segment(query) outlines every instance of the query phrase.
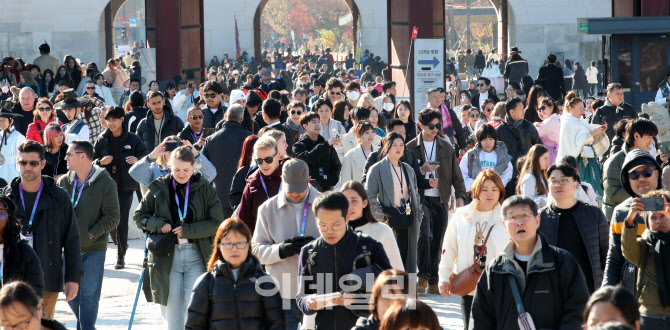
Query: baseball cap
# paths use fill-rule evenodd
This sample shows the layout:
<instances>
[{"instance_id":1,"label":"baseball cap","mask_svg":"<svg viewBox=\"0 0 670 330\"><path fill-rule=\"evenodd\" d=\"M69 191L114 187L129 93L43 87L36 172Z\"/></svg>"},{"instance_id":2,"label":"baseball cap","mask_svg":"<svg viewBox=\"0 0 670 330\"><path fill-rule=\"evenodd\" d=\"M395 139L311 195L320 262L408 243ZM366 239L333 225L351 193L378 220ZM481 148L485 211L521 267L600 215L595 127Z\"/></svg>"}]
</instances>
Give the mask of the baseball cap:
<instances>
[{"instance_id":1,"label":"baseball cap","mask_svg":"<svg viewBox=\"0 0 670 330\"><path fill-rule=\"evenodd\" d=\"M657 165L655 161L651 158L645 157L642 157L638 158L633 161L634 163L628 170L629 174L642 167L651 167L652 169L656 169Z\"/></svg>"},{"instance_id":2,"label":"baseball cap","mask_svg":"<svg viewBox=\"0 0 670 330\"><path fill-rule=\"evenodd\" d=\"M309 168L306 162L302 160L296 159L291 159L284 164L282 170L282 179L284 186L283 188L288 192L293 193L301 193L307 190L309 179Z\"/></svg>"},{"instance_id":3,"label":"baseball cap","mask_svg":"<svg viewBox=\"0 0 670 330\"><path fill-rule=\"evenodd\" d=\"M232 74L235 75L236 74L240 74L238 70L234 70Z\"/></svg>"}]
</instances>

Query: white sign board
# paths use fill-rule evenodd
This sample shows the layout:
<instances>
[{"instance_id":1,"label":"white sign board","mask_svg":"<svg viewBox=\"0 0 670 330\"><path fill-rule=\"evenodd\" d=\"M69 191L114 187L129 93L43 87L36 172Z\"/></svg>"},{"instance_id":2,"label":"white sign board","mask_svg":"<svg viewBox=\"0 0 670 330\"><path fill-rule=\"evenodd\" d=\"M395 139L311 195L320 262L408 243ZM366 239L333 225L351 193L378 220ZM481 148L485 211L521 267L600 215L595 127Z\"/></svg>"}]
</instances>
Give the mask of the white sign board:
<instances>
[{"instance_id":1,"label":"white sign board","mask_svg":"<svg viewBox=\"0 0 670 330\"><path fill-rule=\"evenodd\" d=\"M425 109L427 105L426 91L432 88L440 87L444 88L444 41L441 39L416 39L414 42L414 103L415 118L421 110Z\"/></svg>"}]
</instances>

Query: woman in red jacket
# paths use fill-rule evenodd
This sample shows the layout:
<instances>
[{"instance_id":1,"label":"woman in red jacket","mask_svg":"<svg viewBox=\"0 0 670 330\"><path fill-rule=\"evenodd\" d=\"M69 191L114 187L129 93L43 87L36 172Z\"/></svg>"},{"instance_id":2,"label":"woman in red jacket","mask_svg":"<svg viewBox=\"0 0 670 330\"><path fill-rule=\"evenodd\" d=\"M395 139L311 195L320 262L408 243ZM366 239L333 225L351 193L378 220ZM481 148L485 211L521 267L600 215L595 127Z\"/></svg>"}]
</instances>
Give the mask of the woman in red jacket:
<instances>
[{"instance_id":1,"label":"woman in red jacket","mask_svg":"<svg viewBox=\"0 0 670 330\"><path fill-rule=\"evenodd\" d=\"M45 97L38 99L36 107L33 112L34 116L34 120L33 123L29 124L26 135L26 139L35 141L44 144L44 132L47 125L53 122L59 124L57 115L52 103Z\"/></svg>"}]
</instances>

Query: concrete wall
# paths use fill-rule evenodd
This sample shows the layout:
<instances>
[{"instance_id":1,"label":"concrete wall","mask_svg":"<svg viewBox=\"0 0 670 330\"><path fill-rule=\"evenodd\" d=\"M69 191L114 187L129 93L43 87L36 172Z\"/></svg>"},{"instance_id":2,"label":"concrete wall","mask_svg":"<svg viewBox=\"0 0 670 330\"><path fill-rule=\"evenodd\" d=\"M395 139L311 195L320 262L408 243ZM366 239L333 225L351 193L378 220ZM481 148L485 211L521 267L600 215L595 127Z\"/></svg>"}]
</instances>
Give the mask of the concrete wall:
<instances>
[{"instance_id":1,"label":"concrete wall","mask_svg":"<svg viewBox=\"0 0 670 330\"><path fill-rule=\"evenodd\" d=\"M24 0L20 1L4 1L2 7L2 21L0 21L0 58L8 56L19 57L30 63L39 55L38 47L46 40L51 45L51 55L62 60L65 54L70 54L84 62L94 61L104 65L105 61L105 44L103 11L109 0Z\"/></svg>"},{"instance_id":2,"label":"concrete wall","mask_svg":"<svg viewBox=\"0 0 670 330\"><path fill-rule=\"evenodd\" d=\"M241 50L253 55L254 51L253 24L254 15L261 0L204 0L204 20L205 28L204 37L205 61L206 65L216 55L220 60L225 52L230 57L234 57L236 52L235 37L235 22L233 14L237 15L237 19ZM361 16L361 22L363 49L367 49L387 62L387 12L386 1L376 0L355 0Z\"/></svg>"},{"instance_id":3,"label":"concrete wall","mask_svg":"<svg viewBox=\"0 0 670 330\"><path fill-rule=\"evenodd\" d=\"M509 0L509 47L517 46L522 52L522 57L528 60L530 68L530 76L535 78L547 55L551 52L564 52L564 58L575 61L588 62L601 58L602 37L598 35L589 35L580 31L576 19L586 17L611 17L611 0L594 0L586 1L572 0L560 2L545 0Z\"/></svg>"}]
</instances>

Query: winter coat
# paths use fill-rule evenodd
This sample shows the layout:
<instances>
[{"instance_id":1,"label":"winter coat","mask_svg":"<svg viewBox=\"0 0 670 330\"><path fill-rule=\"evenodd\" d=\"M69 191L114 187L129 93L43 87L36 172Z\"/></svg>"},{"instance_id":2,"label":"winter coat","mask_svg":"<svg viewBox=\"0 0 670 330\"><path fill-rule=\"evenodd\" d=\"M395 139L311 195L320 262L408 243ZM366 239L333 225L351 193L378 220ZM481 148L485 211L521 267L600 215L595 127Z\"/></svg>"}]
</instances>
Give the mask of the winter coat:
<instances>
[{"instance_id":1,"label":"winter coat","mask_svg":"<svg viewBox=\"0 0 670 330\"><path fill-rule=\"evenodd\" d=\"M225 218L214 187L197 172L190 178L190 193L187 212L192 214L192 222L187 222L182 225L182 238L187 239L194 245L204 268L210 258L215 234L220 224ZM173 176L169 174L157 179L150 184L134 215L134 221L137 226L148 233L160 233L163 225L170 224L175 228L170 209L170 199L175 197L170 195L168 185L172 185ZM155 256L152 252L148 252L148 262L154 265L148 269L144 278L143 289L147 301L156 303L166 306L168 300L170 275L174 254L162 257Z\"/></svg>"},{"instance_id":2,"label":"winter coat","mask_svg":"<svg viewBox=\"0 0 670 330\"><path fill-rule=\"evenodd\" d=\"M107 250L108 234L118 226L120 217L120 209L117 188L115 183L108 172L101 168L94 165L92 169L93 173L86 183L81 191L81 195L79 194L80 188L83 182L79 182L73 195L74 181L76 173L70 170L66 175L62 175L57 182L58 186L67 192L69 196L75 196L75 201L80 200L74 208L77 217L77 221L81 250L82 253L98 252ZM94 238L89 238L89 232Z\"/></svg>"},{"instance_id":3,"label":"winter coat","mask_svg":"<svg viewBox=\"0 0 670 330\"><path fill-rule=\"evenodd\" d=\"M34 239L33 247L40 260L42 269L44 273L44 292L62 292L64 287L64 282L72 282L79 283L82 271L81 264L81 249L76 218L70 198L65 191L57 186L52 178L43 175L42 180L44 187L36 209L32 226ZM23 208L20 196L20 189L21 177L16 177L8 186L4 187L0 193L8 196L17 204L16 216L21 222L23 235L27 234L29 221L32 210L27 211Z\"/></svg>"},{"instance_id":4,"label":"winter coat","mask_svg":"<svg viewBox=\"0 0 670 330\"><path fill-rule=\"evenodd\" d=\"M227 112L227 107L221 101L217 110L214 114L207 105L201 108L202 113L204 117L202 127L205 128L215 128L215 126L219 121L223 120L226 110Z\"/></svg>"},{"instance_id":5,"label":"winter coat","mask_svg":"<svg viewBox=\"0 0 670 330\"><path fill-rule=\"evenodd\" d=\"M325 191L329 190L337 184L339 180L341 171L341 163L333 146L330 145L320 134L314 142L307 134L303 134L293 147L293 151L296 159L300 159L304 161L308 164L310 177L316 181L321 188Z\"/></svg>"},{"instance_id":6,"label":"winter coat","mask_svg":"<svg viewBox=\"0 0 670 330\"><path fill-rule=\"evenodd\" d=\"M143 107L132 107L131 110L124 115L124 124L128 129L129 132L133 133L137 133L137 128L141 120L146 117L149 110Z\"/></svg>"},{"instance_id":7,"label":"winter coat","mask_svg":"<svg viewBox=\"0 0 670 330\"><path fill-rule=\"evenodd\" d=\"M591 117L591 123L600 125L607 123L607 128L606 133L610 141L615 137L614 125L623 118L632 119L639 118L635 109L632 105L625 103L620 104L619 106L615 106L609 102L609 99L605 98L605 105L604 105L597 109Z\"/></svg>"},{"instance_id":8,"label":"winter coat","mask_svg":"<svg viewBox=\"0 0 670 330\"><path fill-rule=\"evenodd\" d=\"M615 136L611 141L611 146L609 152L607 156L608 158L614 156L617 152L621 151L624 144L625 144L625 140L623 137Z\"/></svg>"},{"instance_id":9,"label":"winter coat","mask_svg":"<svg viewBox=\"0 0 670 330\"><path fill-rule=\"evenodd\" d=\"M516 163L519 157L526 155L531 147L536 144L543 144L536 128L528 121L524 119L520 121L515 121L508 116L504 122L497 127L498 140L504 143L508 150L508 154L512 157L512 164L514 167L514 176L518 176L519 170L516 166Z\"/></svg>"},{"instance_id":10,"label":"winter coat","mask_svg":"<svg viewBox=\"0 0 670 330\"><path fill-rule=\"evenodd\" d=\"M6 181L9 182L20 175L16 161L18 154L18 146L27 140L24 136L14 128L10 128L7 138L4 141L4 135L7 134L7 131L0 132L0 143L3 143L0 147L0 153L4 158L4 162L0 167L0 177ZM46 174L52 174L44 172Z\"/></svg>"},{"instance_id":11,"label":"winter coat","mask_svg":"<svg viewBox=\"0 0 670 330\"><path fill-rule=\"evenodd\" d=\"M581 66L577 66L574 71L572 75L573 80L572 89L575 90L579 90L586 89L587 87L587 80L586 75L584 70Z\"/></svg>"},{"instance_id":12,"label":"winter coat","mask_svg":"<svg viewBox=\"0 0 670 330\"><path fill-rule=\"evenodd\" d=\"M44 288L44 277L40 261L35 251L26 239L19 239L14 247L9 247L7 242L4 243L3 256L5 263L2 273L2 279L4 283L8 283L14 280L19 280L27 282L36 292L39 296L43 296Z\"/></svg>"},{"instance_id":13,"label":"winter coat","mask_svg":"<svg viewBox=\"0 0 670 330\"><path fill-rule=\"evenodd\" d=\"M265 267L267 273L279 281L280 295L286 299L295 299L298 291L296 278L298 278L298 254L282 259L279 254L279 247L281 243L288 239L301 235L301 229L302 213L298 221L292 206L284 193L271 198L259 207L258 217L252 239L252 252ZM314 187L310 186L307 198L308 208L305 226L304 236L316 238L320 236L316 223L312 207L314 200L321 194Z\"/></svg>"},{"instance_id":14,"label":"winter coat","mask_svg":"<svg viewBox=\"0 0 670 330\"><path fill-rule=\"evenodd\" d=\"M558 150L558 143L560 139L560 118L558 114L553 114L541 122L540 126L536 127L536 129L545 146L549 149L550 157L549 161L549 165L552 165L556 163L557 156Z\"/></svg>"},{"instance_id":15,"label":"winter coat","mask_svg":"<svg viewBox=\"0 0 670 330\"><path fill-rule=\"evenodd\" d=\"M593 137L590 132L600 125L589 124L585 119L576 117L566 112L561 116L560 135L559 145L556 159L561 159L568 155L577 158L581 156L585 158L599 158L606 153L609 147L609 139L604 136Z\"/></svg>"},{"instance_id":16,"label":"winter coat","mask_svg":"<svg viewBox=\"0 0 670 330\"><path fill-rule=\"evenodd\" d=\"M373 216L379 221L386 222L383 207L392 207L394 202L394 186L393 175L391 169L391 164L387 156L369 169L365 186L369 199L369 203ZM416 177L411 166L405 163L400 162L403 166L404 178L406 178L409 191L412 222L408 229L409 243L408 254L405 259L405 270L409 273L416 272L419 231L423 217L423 210L421 204L421 199L417 188Z\"/></svg>"},{"instance_id":17,"label":"winter coat","mask_svg":"<svg viewBox=\"0 0 670 330\"><path fill-rule=\"evenodd\" d=\"M520 83L522 78L527 75L529 71L529 67L528 62L519 55L517 54L511 56L508 60L505 65L503 76L510 82Z\"/></svg>"},{"instance_id":18,"label":"winter coat","mask_svg":"<svg viewBox=\"0 0 670 330\"><path fill-rule=\"evenodd\" d=\"M477 285L472 307L473 320L471 324L471 329L518 329L518 314L509 282L508 277L513 276L516 281L525 311L530 314L537 329L581 329L583 311L589 295L584 276L575 258L566 251L549 245L539 232L537 242L527 266L527 276L520 268L514 257L514 242L510 241L506 248L482 274Z\"/></svg>"},{"instance_id":19,"label":"winter coat","mask_svg":"<svg viewBox=\"0 0 670 330\"><path fill-rule=\"evenodd\" d=\"M26 135L29 124L33 123L34 119L34 115L31 109L34 109L34 105L32 106L30 111L24 111L22 107L20 102L16 102L12 108L11 112L22 115L15 118L13 122L14 128L23 135Z\"/></svg>"},{"instance_id":20,"label":"winter coat","mask_svg":"<svg viewBox=\"0 0 670 330\"><path fill-rule=\"evenodd\" d=\"M635 292L636 266L623 258L621 246L623 227L634 197L639 197L632 189L629 184L628 175L632 162L635 158L631 157L630 159L625 159L621 169L620 180L625 191L631 196L619 205L615 207L610 223L610 239L604 278L603 285L616 285L620 283L632 292ZM646 228L646 224L644 219L638 215L635 219L638 224L638 236L642 235ZM641 157L646 157L653 160L651 155L640 151ZM659 174L657 187L662 187L662 179ZM661 168L657 165L657 170L661 173ZM637 152L633 150L628 153Z\"/></svg>"},{"instance_id":21,"label":"winter coat","mask_svg":"<svg viewBox=\"0 0 670 330\"><path fill-rule=\"evenodd\" d=\"M155 141L156 137L156 130L153 113L151 110L147 111L146 117L141 120L137 128L137 134L145 144L148 150L153 150L165 138L172 135L177 135L184 129L184 124L181 119L174 115L171 108L165 106L163 110L163 121L160 136L161 141Z\"/></svg>"},{"instance_id":22,"label":"winter coat","mask_svg":"<svg viewBox=\"0 0 670 330\"><path fill-rule=\"evenodd\" d=\"M340 137L342 141L340 147L333 146L337 153L340 160L351 150L355 148L358 144L357 138L353 129ZM381 143L382 137L376 134L373 140L372 144L378 147ZM299 135L302 137L303 134Z\"/></svg>"},{"instance_id":23,"label":"winter coat","mask_svg":"<svg viewBox=\"0 0 670 330\"><path fill-rule=\"evenodd\" d=\"M597 84L598 82L598 71L596 67L589 67L586 71L585 75L586 73L587 83L589 84Z\"/></svg>"},{"instance_id":24,"label":"winter coat","mask_svg":"<svg viewBox=\"0 0 670 330\"><path fill-rule=\"evenodd\" d=\"M197 150L201 150L202 148L196 145L198 143L199 139L200 138L196 137L190 124L186 124L184 128L178 135L179 138L183 141L185 140L190 142ZM201 133L201 135L204 131L204 127Z\"/></svg>"},{"instance_id":25,"label":"winter coat","mask_svg":"<svg viewBox=\"0 0 670 330\"><path fill-rule=\"evenodd\" d=\"M439 282L449 282L452 273L457 274L464 271L474 264L474 244L482 244L491 229L490 235L486 245L486 266L493 263L509 242L510 238L502 225L502 207L500 203L496 203L490 219L480 219L476 223L473 218L481 211L477 211L478 199L474 199L471 203L463 207L458 208L448 223L442 247L442 256L439 263ZM474 295L474 291L468 295Z\"/></svg>"},{"instance_id":26,"label":"winter coat","mask_svg":"<svg viewBox=\"0 0 670 330\"><path fill-rule=\"evenodd\" d=\"M640 313L644 315L662 316L666 316L670 315L670 306L666 307L662 306L659 294L655 257L656 253L655 248L647 239L649 235L649 231L645 231L640 238L638 234L640 225L634 221L632 228L624 223L622 238L622 251L623 255L626 259L637 267L641 267L646 254L647 261L645 267L643 276L641 270L639 270L636 282L636 288L641 286L641 292L638 292L639 296L638 301L640 305Z\"/></svg>"},{"instance_id":27,"label":"winter coat","mask_svg":"<svg viewBox=\"0 0 670 330\"><path fill-rule=\"evenodd\" d=\"M603 184L604 188L603 205L603 211L605 212L608 222L612 221L612 215L615 207L631 196L623 187L621 180L621 170L626 156L630 150L628 146L624 143L621 150L607 159L603 167Z\"/></svg>"},{"instance_id":28,"label":"winter coat","mask_svg":"<svg viewBox=\"0 0 670 330\"><path fill-rule=\"evenodd\" d=\"M322 124L321 123L321 128L320 135L323 136L326 141L333 137L334 137L333 132L333 131L337 131L341 138L342 137L347 133L342 124L342 123L334 119L330 119L328 124L327 126Z\"/></svg>"},{"instance_id":29,"label":"winter coat","mask_svg":"<svg viewBox=\"0 0 670 330\"><path fill-rule=\"evenodd\" d=\"M454 187L455 191L455 197L465 199L466 193L464 181L459 166L456 152L450 143L443 138L437 136L434 141L436 143L435 152L435 159L440 165L435 172L439 182L438 186L440 197L442 203L449 203L451 198L452 192L451 188ZM419 164L425 164L427 152L424 147L423 136L423 131L416 138L406 144L406 148L418 156ZM424 188L418 191L423 197Z\"/></svg>"},{"instance_id":30,"label":"winter coat","mask_svg":"<svg viewBox=\"0 0 670 330\"><path fill-rule=\"evenodd\" d=\"M276 285L262 269L260 264L251 253L239 268L239 276L235 279L230 264L220 259L210 272L204 273L199 277L194 285L185 326L187 330L206 329L236 329L240 330L265 329L285 329L285 320L281 297L276 290ZM258 290L262 290L273 293L271 295L260 294ZM255 288L258 283L259 289Z\"/></svg>"},{"instance_id":31,"label":"winter coat","mask_svg":"<svg viewBox=\"0 0 670 330\"><path fill-rule=\"evenodd\" d=\"M538 80L542 80L542 85L550 96L556 100L564 98L566 94L565 83L564 78L563 69L554 64L547 64L549 65L540 68L538 75Z\"/></svg>"},{"instance_id":32,"label":"winter coat","mask_svg":"<svg viewBox=\"0 0 670 330\"><path fill-rule=\"evenodd\" d=\"M43 133L46 128L47 124L54 122L60 126L60 124L56 115L49 119L47 123L44 123L37 115L34 119L33 123L29 124L27 129L26 138L25 139L35 141L43 145L45 144L43 140Z\"/></svg>"},{"instance_id":33,"label":"winter coat","mask_svg":"<svg viewBox=\"0 0 670 330\"><path fill-rule=\"evenodd\" d=\"M252 171L249 166L245 166L238 169L233 177L230 190L229 198L232 208L237 208L241 201L244 190L247 184L247 180L249 175L253 173L258 167L254 167Z\"/></svg>"},{"instance_id":34,"label":"winter coat","mask_svg":"<svg viewBox=\"0 0 670 330\"><path fill-rule=\"evenodd\" d=\"M481 146L478 142L473 149L467 151L465 155L461 159L459 166L464 182L466 192L470 192L475 179L482 170L481 162L479 157L482 150ZM511 180L514 166L510 163L512 158L507 152L507 148L504 143L498 141L493 150L496 152L497 157L496 164L494 168L495 172L500 175L504 186Z\"/></svg>"},{"instance_id":35,"label":"winter coat","mask_svg":"<svg viewBox=\"0 0 670 330\"><path fill-rule=\"evenodd\" d=\"M107 165L101 165L100 160L106 156L114 156L112 148L113 139L121 139L122 148L121 153L122 158L121 167L115 170L122 173L118 188L119 191L134 191L139 190L139 184L132 177L129 172L132 165L126 162L124 158L132 156L139 160L146 156L150 152L140 138L136 134L130 133L124 129L123 133L118 137L114 137L110 129L106 129L105 131L96 142L94 148L95 152L96 164L107 170L111 174L116 163L112 162Z\"/></svg>"},{"instance_id":36,"label":"winter coat","mask_svg":"<svg viewBox=\"0 0 670 330\"><path fill-rule=\"evenodd\" d=\"M482 70L485 68L486 64L486 60L483 54L477 53L475 56L474 68Z\"/></svg>"},{"instance_id":37,"label":"winter coat","mask_svg":"<svg viewBox=\"0 0 670 330\"><path fill-rule=\"evenodd\" d=\"M246 223L252 234L254 231L258 208L266 201L280 192L282 183L282 177L281 177L284 160L280 160L279 165L275 171L268 176L264 175L259 169L252 174L247 178L247 183L243 191L242 198L237 209L238 217ZM260 181L263 180L264 184Z\"/></svg>"},{"instance_id":38,"label":"winter coat","mask_svg":"<svg viewBox=\"0 0 670 330\"><path fill-rule=\"evenodd\" d=\"M331 309L324 309L317 311L312 310L307 306L312 294L317 294L316 288L320 286L318 294L339 292L343 290L341 278L346 275L352 273L354 264L358 269L367 266L365 258L354 259L362 253L362 246L365 245L370 254L370 260L372 264L379 266L382 270L391 269L391 266L384 250L382 244L366 235L356 234L348 225L346 233L340 241L333 245L327 243L320 237L304 246L301 251L298 265L299 269L297 303L299 309L307 316L316 314L315 323L317 329L350 329L355 325L357 318L349 308L342 306L335 306ZM322 282L326 276L338 276L331 281ZM310 254L313 262L311 267L306 267Z\"/></svg>"},{"instance_id":39,"label":"winter coat","mask_svg":"<svg viewBox=\"0 0 670 330\"><path fill-rule=\"evenodd\" d=\"M366 172L365 169L366 162L369 157L370 156L366 157L359 143L358 146L346 153L346 154L342 159L342 166L340 183L343 184L347 182L352 180L362 182L363 177ZM374 144L371 146L372 152L379 150Z\"/></svg>"},{"instance_id":40,"label":"winter coat","mask_svg":"<svg viewBox=\"0 0 670 330\"><path fill-rule=\"evenodd\" d=\"M229 196L231 184L242 151L242 147L245 140L252 133L244 128L239 122L227 121L223 125L222 129L207 138L202 150L202 154L213 164L217 172L214 182L222 208L231 208Z\"/></svg>"},{"instance_id":41,"label":"winter coat","mask_svg":"<svg viewBox=\"0 0 670 330\"><path fill-rule=\"evenodd\" d=\"M275 80L268 84L260 81L261 76L258 74L256 74L253 79L251 84L253 88L260 89L264 91L265 93L269 93L270 91L274 90L283 91L286 87L286 82L278 76Z\"/></svg>"},{"instance_id":42,"label":"winter coat","mask_svg":"<svg viewBox=\"0 0 670 330\"><path fill-rule=\"evenodd\" d=\"M587 250L589 257L593 276L594 290L597 290L601 285L607 257L607 253L609 245L609 229L608 223L603 213L599 208L577 201L579 205L572 215L578 221L576 221L582 241ZM538 232L542 233L549 245L556 245L558 240L560 213L556 212L550 205L540 210L541 221Z\"/></svg>"},{"instance_id":43,"label":"winter coat","mask_svg":"<svg viewBox=\"0 0 670 330\"><path fill-rule=\"evenodd\" d=\"M417 187L420 189L430 189L429 179L425 178L420 169L422 165L417 157L411 150L406 150L405 154L400 158L400 161L409 165L413 168L417 182ZM362 178L361 183L365 183L367 175L370 169L374 164L378 163L382 159L379 159L379 150L373 152L369 155L365 165L365 172Z\"/></svg>"}]
</instances>

